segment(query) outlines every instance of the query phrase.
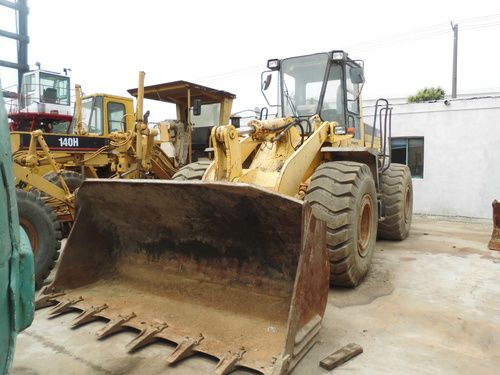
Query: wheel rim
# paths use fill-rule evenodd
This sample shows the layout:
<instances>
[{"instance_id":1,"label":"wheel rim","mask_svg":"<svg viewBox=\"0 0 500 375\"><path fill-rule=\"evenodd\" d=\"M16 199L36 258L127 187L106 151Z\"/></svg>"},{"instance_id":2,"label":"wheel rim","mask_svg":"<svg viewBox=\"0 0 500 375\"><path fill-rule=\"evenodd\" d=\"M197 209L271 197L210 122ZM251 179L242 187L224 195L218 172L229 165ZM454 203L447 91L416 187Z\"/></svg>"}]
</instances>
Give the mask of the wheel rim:
<instances>
[{"instance_id":1,"label":"wheel rim","mask_svg":"<svg viewBox=\"0 0 500 375\"><path fill-rule=\"evenodd\" d=\"M373 228L373 223L372 219L373 213L373 203L370 195L366 194L362 197L360 213L358 219L358 252L361 257L364 257L368 253L370 241L372 236Z\"/></svg>"},{"instance_id":2,"label":"wheel rim","mask_svg":"<svg viewBox=\"0 0 500 375\"><path fill-rule=\"evenodd\" d=\"M33 253L36 255L38 251L39 245L39 239L38 234L35 227L34 228L33 224L24 218L20 218L20 224L26 232L28 236Z\"/></svg>"},{"instance_id":3,"label":"wheel rim","mask_svg":"<svg viewBox=\"0 0 500 375\"><path fill-rule=\"evenodd\" d=\"M411 213L411 191L409 186L407 186L405 195L404 208L404 215L405 223L408 223L410 219Z\"/></svg>"}]
</instances>

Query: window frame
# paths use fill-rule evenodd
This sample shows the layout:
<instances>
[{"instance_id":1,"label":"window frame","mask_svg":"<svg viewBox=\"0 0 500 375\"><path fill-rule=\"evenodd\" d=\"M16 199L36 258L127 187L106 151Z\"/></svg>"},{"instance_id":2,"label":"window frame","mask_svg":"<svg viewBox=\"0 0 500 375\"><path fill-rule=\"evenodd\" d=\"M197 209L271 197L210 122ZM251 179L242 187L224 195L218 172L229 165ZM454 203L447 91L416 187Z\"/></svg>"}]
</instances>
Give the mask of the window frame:
<instances>
[{"instance_id":1,"label":"window frame","mask_svg":"<svg viewBox=\"0 0 500 375\"><path fill-rule=\"evenodd\" d=\"M409 148L410 140L416 139L421 140L422 140L422 153L423 157L422 164L422 171L421 175L415 175L411 174L412 179L424 179L425 169L425 137L423 136L415 136L403 137L398 136L396 137L391 137L390 140L391 150L390 154L392 164L392 140L404 140L405 142L405 165L407 165L410 169L411 172L411 169L409 165L408 166L409 152Z\"/></svg>"},{"instance_id":2,"label":"window frame","mask_svg":"<svg viewBox=\"0 0 500 375\"><path fill-rule=\"evenodd\" d=\"M107 129L108 134L109 134L117 130L112 130L112 123L120 123L120 128L122 129L117 131L120 132L125 132L126 130L126 108L124 103L118 101L114 101L110 100L111 101L107 101L106 107ZM112 120L111 117L110 105L118 105L122 107L123 111L123 115L121 119L122 120Z\"/></svg>"},{"instance_id":3,"label":"window frame","mask_svg":"<svg viewBox=\"0 0 500 375\"><path fill-rule=\"evenodd\" d=\"M68 106L71 104L70 90L70 79L66 76L62 76L43 71L39 72L39 94L40 98L43 98L44 88L52 88L56 90L57 96L55 104L63 105ZM45 85L42 84L42 80L53 81L53 86ZM65 87L59 86L63 83Z\"/></svg>"}]
</instances>

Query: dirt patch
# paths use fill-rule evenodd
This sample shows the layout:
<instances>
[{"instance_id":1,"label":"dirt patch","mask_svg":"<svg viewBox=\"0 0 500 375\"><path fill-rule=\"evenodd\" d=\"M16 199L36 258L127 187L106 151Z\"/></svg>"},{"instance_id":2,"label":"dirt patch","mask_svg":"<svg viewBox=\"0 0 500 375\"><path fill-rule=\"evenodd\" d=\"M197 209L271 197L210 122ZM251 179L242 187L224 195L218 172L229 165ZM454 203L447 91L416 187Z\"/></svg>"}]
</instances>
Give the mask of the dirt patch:
<instances>
[{"instance_id":1,"label":"dirt patch","mask_svg":"<svg viewBox=\"0 0 500 375\"><path fill-rule=\"evenodd\" d=\"M26 367L15 367L10 370L12 371L8 372L12 375L38 375L38 372L33 369Z\"/></svg>"},{"instance_id":2,"label":"dirt patch","mask_svg":"<svg viewBox=\"0 0 500 375\"><path fill-rule=\"evenodd\" d=\"M483 255L482 254L481 259L484 259L492 261L494 263L500 263L500 258L497 258L490 255Z\"/></svg>"},{"instance_id":3,"label":"dirt patch","mask_svg":"<svg viewBox=\"0 0 500 375\"><path fill-rule=\"evenodd\" d=\"M471 247L463 247L443 245L438 246L434 245L435 246L425 246L420 249L413 249L416 251L421 251L428 254L447 254L455 257L466 258L472 255L478 255L481 259L485 259L493 262L494 263L500 263L500 253L496 253L492 251L485 249L479 249Z\"/></svg>"},{"instance_id":4,"label":"dirt patch","mask_svg":"<svg viewBox=\"0 0 500 375\"><path fill-rule=\"evenodd\" d=\"M385 264L379 259L374 259L370 267L368 274L359 286L354 289L342 288L334 288L330 296L329 302L335 306L340 308L358 305L366 305L371 303L378 298L389 295L394 291L394 286L392 282L393 276L388 268L387 264Z\"/></svg>"},{"instance_id":5,"label":"dirt patch","mask_svg":"<svg viewBox=\"0 0 500 375\"><path fill-rule=\"evenodd\" d=\"M55 352L69 357L83 364L91 369L93 374L112 374L112 372L104 368L97 364L91 362L73 353L65 347L52 342L45 337L41 335L31 332L28 330L23 333L33 338L44 346L44 347L52 349ZM30 373L24 372L19 373L22 374L28 374Z\"/></svg>"}]
</instances>

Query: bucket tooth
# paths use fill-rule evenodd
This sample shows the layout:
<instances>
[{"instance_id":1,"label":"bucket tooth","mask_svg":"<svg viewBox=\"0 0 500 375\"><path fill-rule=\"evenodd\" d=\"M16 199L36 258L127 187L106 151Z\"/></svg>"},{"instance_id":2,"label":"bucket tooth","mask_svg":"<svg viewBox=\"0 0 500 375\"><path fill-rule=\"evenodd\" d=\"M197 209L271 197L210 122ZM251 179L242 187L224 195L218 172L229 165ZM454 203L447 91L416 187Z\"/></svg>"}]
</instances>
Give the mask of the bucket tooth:
<instances>
[{"instance_id":1,"label":"bucket tooth","mask_svg":"<svg viewBox=\"0 0 500 375\"><path fill-rule=\"evenodd\" d=\"M60 301L57 305L52 308L49 313L51 318L72 310L73 310L75 304L84 300L83 299L80 295L80 297L73 299L68 299Z\"/></svg>"},{"instance_id":2,"label":"bucket tooth","mask_svg":"<svg viewBox=\"0 0 500 375\"><path fill-rule=\"evenodd\" d=\"M132 319L136 317L135 313L133 312L127 315L119 315L115 318L111 319L106 325L96 332L98 339L102 339L112 334L124 329L124 324Z\"/></svg>"},{"instance_id":3,"label":"bucket tooth","mask_svg":"<svg viewBox=\"0 0 500 375\"><path fill-rule=\"evenodd\" d=\"M235 353L230 351L225 354L219 361L219 362L214 370L213 375L224 375L228 374L234 370L241 359L246 350L243 349Z\"/></svg>"},{"instance_id":4,"label":"bucket tooth","mask_svg":"<svg viewBox=\"0 0 500 375\"><path fill-rule=\"evenodd\" d=\"M194 354L194 348L205 338L200 334L201 335L197 338L186 337L183 341L179 343L175 349L169 356L166 361L170 365L171 365L193 354Z\"/></svg>"},{"instance_id":5,"label":"bucket tooth","mask_svg":"<svg viewBox=\"0 0 500 375\"><path fill-rule=\"evenodd\" d=\"M43 290L37 300L36 298L35 304L35 308L36 310L47 307L52 306L57 304L59 302L55 299L64 295L66 294L62 292L54 292L47 294L43 294Z\"/></svg>"},{"instance_id":6,"label":"bucket tooth","mask_svg":"<svg viewBox=\"0 0 500 375\"><path fill-rule=\"evenodd\" d=\"M72 322L72 327L75 328L86 323L87 323L100 318L99 317L95 315L97 314L109 307L105 304L96 307L92 306L88 309L81 312Z\"/></svg>"},{"instance_id":7,"label":"bucket tooth","mask_svg":"<svg viewBox=\"0 0 500 375\"><path fill-rule=\"evenodd\" d=\"M147 327L140 332L140 334L127 344L126 348L128 352L132 352L156 340L155 335L165 329L168 325L164 322L157 325Z\"/></svg>"}]
</instances>

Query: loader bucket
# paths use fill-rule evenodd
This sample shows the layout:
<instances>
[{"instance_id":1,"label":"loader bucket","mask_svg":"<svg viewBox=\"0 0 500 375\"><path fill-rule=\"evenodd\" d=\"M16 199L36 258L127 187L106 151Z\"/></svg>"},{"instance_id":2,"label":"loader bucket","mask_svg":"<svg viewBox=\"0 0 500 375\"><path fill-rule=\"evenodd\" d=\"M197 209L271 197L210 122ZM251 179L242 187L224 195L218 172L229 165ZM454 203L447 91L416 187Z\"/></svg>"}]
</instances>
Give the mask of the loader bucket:
<instances>
[{"instance_id":1,"label":"loader bucket","mask_svg":"<svg viewBox=\"0 0 500 375\"><path fill-rule=\"evenodd\" d=\"M226 374L237 368L249 368L264 374L286 374L314 344L326 306L329 284L329 268L326 250L326 230L324 222L315 219L308 203L245 184L146 180L86 180L77 194L78 213L53 282L42 293L36 303L38 308L52 305L52 316L73 310L81 311L72 324L77 326L96 319L108 321L97 333L101 338L127 328L137 330L139 335L126 346L129 352L157 340L164 340L178 345L165 359L169 365L198 352L215 357L219 361L214 370L214 374Z\"/></svg>"}]
</instances>

